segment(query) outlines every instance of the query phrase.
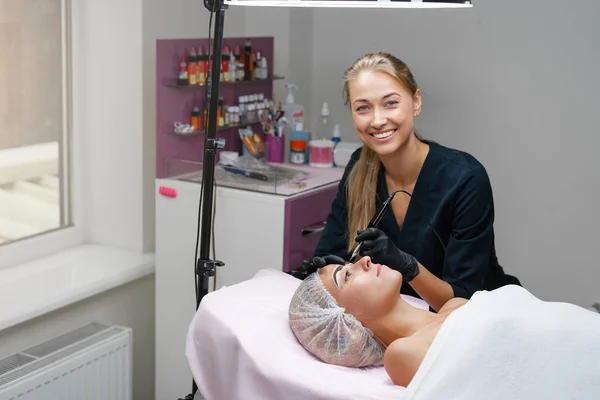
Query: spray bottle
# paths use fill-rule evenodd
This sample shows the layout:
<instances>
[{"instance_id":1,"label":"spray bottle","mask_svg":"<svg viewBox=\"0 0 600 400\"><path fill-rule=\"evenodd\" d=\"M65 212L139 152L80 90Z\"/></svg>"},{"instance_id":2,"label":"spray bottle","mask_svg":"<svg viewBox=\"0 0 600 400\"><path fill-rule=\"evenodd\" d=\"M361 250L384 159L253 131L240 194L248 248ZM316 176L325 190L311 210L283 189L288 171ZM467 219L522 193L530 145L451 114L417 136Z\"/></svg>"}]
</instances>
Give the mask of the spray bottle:
<instances>
[{"instance_id":1,"label":"spray bottle","mask_svg":"<svg viewBox=\"0 0 600 400\"><path fill-rule=\"evenodd\" d=\"M294 84L285 84L288 92L285 102L282 107L284 115L288 122L284 132L285 140L285 160L289 160L290 148L290 140L292 132L303 131L304 129L304 107L295 103L295 99L293 89L298 89L298 86Z\"/></svg>"}]
</instances>

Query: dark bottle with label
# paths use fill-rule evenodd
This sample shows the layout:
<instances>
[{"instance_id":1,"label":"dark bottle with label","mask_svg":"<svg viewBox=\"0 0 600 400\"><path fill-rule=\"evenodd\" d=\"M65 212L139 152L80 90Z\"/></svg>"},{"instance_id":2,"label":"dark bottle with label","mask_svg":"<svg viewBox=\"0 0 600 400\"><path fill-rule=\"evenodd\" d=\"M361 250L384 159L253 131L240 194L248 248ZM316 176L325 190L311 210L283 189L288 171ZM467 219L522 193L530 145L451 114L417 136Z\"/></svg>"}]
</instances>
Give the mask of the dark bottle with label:
<instances>
[{"instance_id":1,"label":"dark bottle with label","mask_svg":"<svg viewBox=\"0 0 600 400\"><path fill-rule=\"evenodd\" d=\"M194 106L192 110L191 117L191 124L194 128L194 132L199 132L201 124L200 119L200 111L198 106Z\"/></svg>"},{"instance_id":2,"label":"dark bottle with label","mask_svg":"<svg viewBox=\"0 0 600 400\"><path fill-rule=\"evenodd\" d=\"M244 46L244 79L247 80L252 80L252 72L253 60L252 47L250 39L247 39Z\"/></svg>"},{"instance_id":3,"label":"dark bottle with label","mask_svg":"<svg viewBox=\"0 0 600 400\"><path fill-rule=\"evenodd\" d=\"M223 97L220 96L218 101L217 120L217 127L221 127L225 125L224 102Z\"/></svg>"}]
</instances>

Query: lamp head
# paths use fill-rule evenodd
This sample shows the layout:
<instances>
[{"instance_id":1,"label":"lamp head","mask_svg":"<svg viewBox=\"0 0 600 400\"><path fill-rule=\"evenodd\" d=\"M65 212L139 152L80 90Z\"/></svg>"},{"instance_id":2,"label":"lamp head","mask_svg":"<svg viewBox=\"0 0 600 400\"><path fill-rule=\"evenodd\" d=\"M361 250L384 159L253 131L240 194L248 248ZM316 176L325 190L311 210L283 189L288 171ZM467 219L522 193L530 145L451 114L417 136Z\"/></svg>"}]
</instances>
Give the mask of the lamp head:
<instances>
[{"instance_id":1,"label":"lamp head","mask_svg":"<svg viewBox=\"0 0 600 400\"><path fill-rule=\"evenodd\" d=\"M473 3L469 0L223 0L225 5L238 6L277 7L295 7L318 8L368 8L372 9L387 8L408 8L421 9L444 8L471 8Z\"/></svg>"}]
</instances>

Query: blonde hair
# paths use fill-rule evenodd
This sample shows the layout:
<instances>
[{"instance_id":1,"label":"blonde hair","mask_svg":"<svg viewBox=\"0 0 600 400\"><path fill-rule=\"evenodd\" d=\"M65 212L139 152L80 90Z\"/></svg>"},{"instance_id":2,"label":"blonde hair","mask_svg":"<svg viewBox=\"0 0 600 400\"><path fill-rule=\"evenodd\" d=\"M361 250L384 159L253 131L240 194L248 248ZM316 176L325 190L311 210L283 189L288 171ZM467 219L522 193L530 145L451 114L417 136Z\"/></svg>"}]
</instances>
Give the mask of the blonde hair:
<instances>
[{"instance_id":1,"label":"blonde hair","mask_svg":"<svg viewBox=\"0 0 600 400\"><path fill-rule=\"evenodd\" d=\"M366 146L363 146L359 159L349 173L346 186L348 210L348 225L347 240L349 253L353 250L356 244L354 239L359 228L365 228L375 213L375 198L372 194L377 193L377 181L381 165L380 159L375 152ZM361 72L368 71L386 73L398 80L408 91L415 95L418 89L417 83L407 65L401 60L386 52L367 53L355 61L353 65L344 72L344 87L343 91L345 106L350 104L349 83L357 77Z\"/></svg>"}]
</instances>

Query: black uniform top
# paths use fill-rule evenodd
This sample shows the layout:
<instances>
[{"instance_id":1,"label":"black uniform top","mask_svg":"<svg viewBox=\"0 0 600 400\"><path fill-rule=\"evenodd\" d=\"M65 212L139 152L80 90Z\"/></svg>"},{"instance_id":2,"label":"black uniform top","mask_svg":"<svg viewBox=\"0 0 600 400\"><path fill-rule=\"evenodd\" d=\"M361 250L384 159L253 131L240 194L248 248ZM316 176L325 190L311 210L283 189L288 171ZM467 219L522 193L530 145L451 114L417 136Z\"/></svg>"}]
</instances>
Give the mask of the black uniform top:
<instances>
[{"instance_id":1,"label":"black uniform top","mask_svg":"<svg viewBox=\"0 0 600 400\"><path fill-rule=\"evenodd\" d=\"M490 270L503 270L498 264L495 252L494 233L494 207L492 190L488 175L482 164L469 154L442 146L434 142L426 141L430 147L414 188L402 228L397 223L390 207L379 227L395 244L398 248L412 255L434 275L450 284L456 297L470 298L475 291L483 289ZM345 186L348 174L360 155L362 148L354 152L339 184L338 191L314 255L335 254L348 260L347 241L347 199ZM382 164L377 184L376 205L377 211L390 193L385 182L384 169ZM404 281L400 293L421 297ZM446 252L431 227L432 225L446 248ZM407 196L403 192L395 196ZM356 231L349 234L355 236Z\"/></svg>"}]
</instances>

